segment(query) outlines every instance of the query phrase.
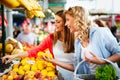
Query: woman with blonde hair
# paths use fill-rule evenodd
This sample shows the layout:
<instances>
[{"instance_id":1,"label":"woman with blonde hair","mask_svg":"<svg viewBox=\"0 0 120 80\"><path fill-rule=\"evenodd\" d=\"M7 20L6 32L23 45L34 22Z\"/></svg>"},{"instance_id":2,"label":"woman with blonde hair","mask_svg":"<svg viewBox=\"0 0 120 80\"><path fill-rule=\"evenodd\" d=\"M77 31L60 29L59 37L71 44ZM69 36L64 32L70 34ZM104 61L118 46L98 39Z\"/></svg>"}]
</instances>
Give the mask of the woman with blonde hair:
<instances>
[{"instance_id":1,"label":"woman with blonde hair","mask_svg":"<svg viewBox=\"0 0 120 80\"><path fill-rule=\"evenodd\" d=\"M66 16L66 24L70 30L72 32L76 34L75 47L75 56L74 67L76 67L76 66L80 61L84 60L86 61L85 64L82 65L80 69L79 67L78 73L84 73L88 74L95 73L95 69L102 64L106 64L108 62L106 62L101 58L107 59L113 62L116 62L120 60L120 48L116 40L112 34L111 33L109 29L109 28L102 27L98 27L93 24L88 17L88 15L84 8L80 6L75 6L70 8L65 12Z\"/></svg>"}]
</instances>

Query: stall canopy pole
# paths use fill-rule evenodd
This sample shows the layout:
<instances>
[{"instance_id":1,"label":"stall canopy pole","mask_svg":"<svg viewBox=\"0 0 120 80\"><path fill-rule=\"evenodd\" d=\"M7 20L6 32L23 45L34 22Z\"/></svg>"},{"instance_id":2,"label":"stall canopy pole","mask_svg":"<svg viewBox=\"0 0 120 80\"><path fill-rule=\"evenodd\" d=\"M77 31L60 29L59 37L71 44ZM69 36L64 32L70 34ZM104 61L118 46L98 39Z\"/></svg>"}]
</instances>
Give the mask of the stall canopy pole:
<instances>
[{"instance_id":1,"label":"stall canopy pole","mask_svg":"<svg viewBox=\"0 0 120 80\"><path fill-rule=\"evenodd\" d=\"M2 56L5 56L5 42L6 36L4 23L4 7L5 6L1 5L2 15L1 13L2 21Z\"/></svg>"}]
</instances>

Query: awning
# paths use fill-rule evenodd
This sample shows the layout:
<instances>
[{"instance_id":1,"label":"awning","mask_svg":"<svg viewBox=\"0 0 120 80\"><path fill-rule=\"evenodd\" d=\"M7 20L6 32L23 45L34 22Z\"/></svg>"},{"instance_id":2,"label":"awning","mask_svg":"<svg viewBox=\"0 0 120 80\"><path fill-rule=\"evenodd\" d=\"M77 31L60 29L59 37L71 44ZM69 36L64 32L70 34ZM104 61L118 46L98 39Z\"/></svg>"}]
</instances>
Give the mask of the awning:
<instances>
[{"instance_id":1,"label":"awning","mask_svg":"<svg viewBox=\"0 0 120 80\"><path fill-rule=\"evenodd\" d=\"M120 13L119 15L115 15L115 22L120 23ZM112 20L112 16L109 16L109 20Z\"/></svg>"}]
</instances>

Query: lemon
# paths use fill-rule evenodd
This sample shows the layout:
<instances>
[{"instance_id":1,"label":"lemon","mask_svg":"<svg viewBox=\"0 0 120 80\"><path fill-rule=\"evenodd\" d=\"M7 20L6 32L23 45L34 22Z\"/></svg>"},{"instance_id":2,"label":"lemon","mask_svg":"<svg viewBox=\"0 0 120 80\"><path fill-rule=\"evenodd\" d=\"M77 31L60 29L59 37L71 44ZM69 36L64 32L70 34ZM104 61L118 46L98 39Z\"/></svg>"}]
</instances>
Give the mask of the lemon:
<instances>
[{"instance_id":1,"label":"lemon","mask_svg":"<svg viewBox=\"0 0 120 80\"><path fill-rule=\"evenodd\" d=\"M18 72L18 68L13 68L13 70L11 71Z\"/></svg>"},{"instance_id":2,"label":"lemon","mask_svg":"<svg viewBox=\"0 0 120 80\"><path fill-rule=\"evenodd\" d=\"M26 64L23 66L23 70L28 71L30 70L30 64Z\"/></svg>"},{"instance_id":3,"label":"lemon","mask_svg":"<svg viewBox=\"0 0 120 80\"><path fill-rule=\"evenodd\" d=\"M20 66L18 70L18 74L24 75L25 71L24 73L23 66Z\"/></svg>"},{"instance_id":4,"label":"lemon","mask_svg":"<svg viewBox=\"0 0 120 80\"><path fill-rule=\"evenodd\" d=\"M31 66L31 70L33 71L37 71L37 66L35 64Z\"/></svg>"},{"instance_id":5,"label":"lemon","mask_svg":"<svg viewBox=\"0 0 120 80\"><path fill-rule=\"evenodd\" d=\"M21 69L19 71L18 69L18 74L23 75L24 75L25 72Z\"/></svg>"},{"instance_id":6,"label":"lemon","mask_svg":"<svg viewBox=\"0 0 120 80\"><path fill-rule=\"evenodd\" d=\"M53 59L53 58L52 54L48 53L45 53L45 56L51 59Z\"/></svg>"},{"instance_id":7,"label":"lemon","mask_svg":"<svg viewBox=\"0 0 120 80\"><path fill-rule=\"evenodd\" d=\"M29 57L26 57L21 60L21 64L23 65L27 64L27 60L31 60L30 59Z\"/></svg>"},{"instance_id":8,"label":"lemon","mask_svg":"<svg viewBox=\"0 0 120 80\"><path fill-rule=\"evenodd\" d=\"M13 68L18 68L19 64L15 64L14 63Z\"/></svg>"},{"instance_id":9,"label":"lemon","mask_svg":"<svg viewBox=\"0 0 120 80\"><path fill-rule=\"evenodd\" d=\"M48 70L44 69L42 70L41 71L42 75L46 76L48 72L46 71Z\"/></svg>"},{"instance_id":10,"label":"lemon","mask_svg":"<svg viewBox=\"0 0 120 80\"><path fill-rule=\"evenodd\" d=\"M55 72L53 71L49 71L47 74L47 76L55 76Z\"/></svg>"},{"instance_id":11,"label":"lemon","mask_svg":"<svg viewBox=\"0 0 120 80\"><path fill-rule=\"evenodd\" d=\"M37 64L37 68L40 70L44 69L44 66L41 64Z\"/></svg>"},{"instance_id":12,"label":"lemon","mask_svg":"<svg viewBox=\"0 0 120 80\"><path fill-rule=\"evenodd\" d=\"M11 75L9 75L7 79L8 80L13 80L13 76Z\"/></svg>"},{"instance_id":13,"label":"lemon","mask_svg":"<svg viewBox=\"0 0 120 80\"><path fill-rule=\"evenodd\" d=\"M45 54L45 53L41 51L37 53L37 56L41 58L43 57L41 56Z\"/></svg>"},{"instance_id":14,"label":"lemon","mask_svg":"<svg viewBox=\"0 0 120 80\"><path fill-rule=\"evenodd\" d=\"M47 67L46 68L47 71L51 71L55 69L54 68L49 66Z\"/></svg>"},{"instance_id":15,"label":"lemon","mask_svg":"<svg viewBox=\"0 0 120 80\"><path fill-rule=\"evenodd\" d=\"M56 67L52 64L53 63L48 62L47 61L47 66L54 68Z\"/></svg>"}]
</instances>

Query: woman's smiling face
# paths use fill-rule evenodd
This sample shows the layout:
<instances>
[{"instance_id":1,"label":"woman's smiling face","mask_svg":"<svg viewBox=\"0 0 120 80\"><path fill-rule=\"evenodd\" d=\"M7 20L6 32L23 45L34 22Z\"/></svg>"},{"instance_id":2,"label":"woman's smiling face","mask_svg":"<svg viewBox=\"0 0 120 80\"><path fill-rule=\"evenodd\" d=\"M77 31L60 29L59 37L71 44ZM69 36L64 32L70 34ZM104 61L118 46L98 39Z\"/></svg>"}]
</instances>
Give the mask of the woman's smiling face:
<instances>
[{"instance_id":1,"label":"woman's smiling face","mask_svg":"<svg viewBox=\"0 0 120 80\"><path fill-rule=\"evenodd\" d=\"M75 32L76 31L74 25L74 17L68 14L66 14L66 24L65 24L70 30L70 32Z\"/></svg>"},{"instance_id":2,"label":"woman's smiling face","mask_svg":"<svg viewBox=\"0 0 120 80\"><path fill-rule=\"evenodd\" d=\"M55 29L58 33L58 31L63 31L64 23L63 19L59 16L57 14L55 17Z\"/></svg>"}]
</instances>

